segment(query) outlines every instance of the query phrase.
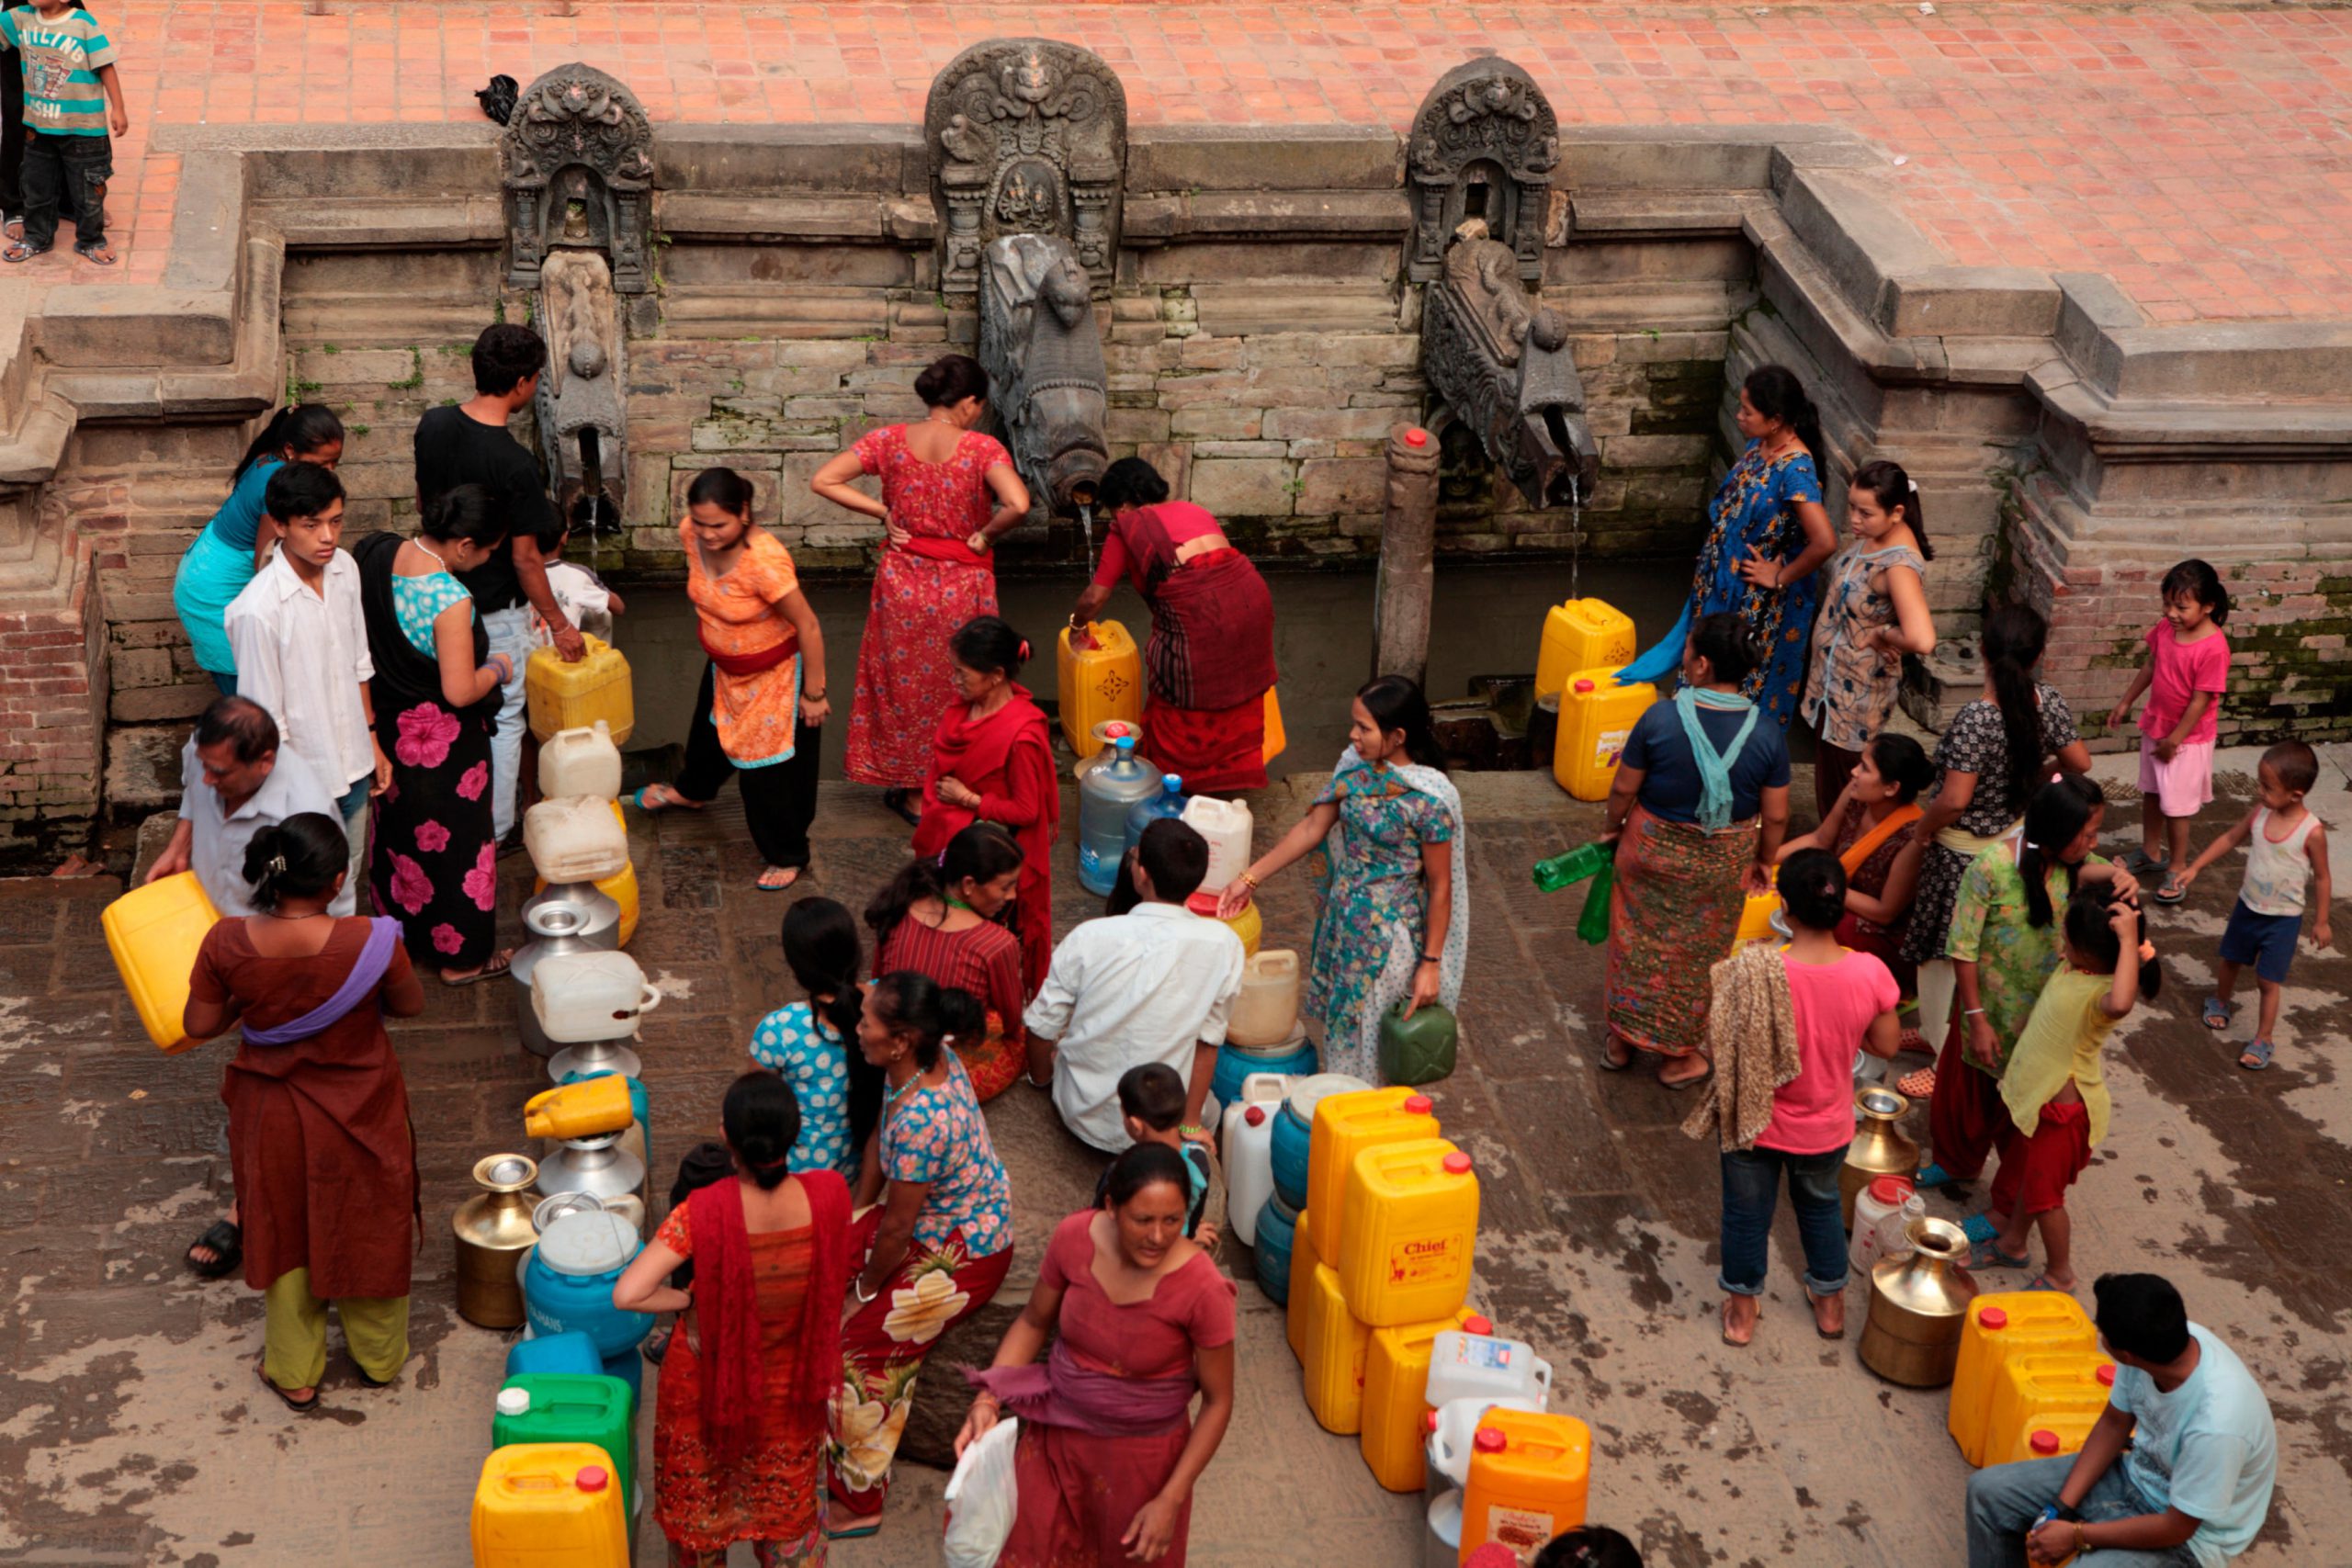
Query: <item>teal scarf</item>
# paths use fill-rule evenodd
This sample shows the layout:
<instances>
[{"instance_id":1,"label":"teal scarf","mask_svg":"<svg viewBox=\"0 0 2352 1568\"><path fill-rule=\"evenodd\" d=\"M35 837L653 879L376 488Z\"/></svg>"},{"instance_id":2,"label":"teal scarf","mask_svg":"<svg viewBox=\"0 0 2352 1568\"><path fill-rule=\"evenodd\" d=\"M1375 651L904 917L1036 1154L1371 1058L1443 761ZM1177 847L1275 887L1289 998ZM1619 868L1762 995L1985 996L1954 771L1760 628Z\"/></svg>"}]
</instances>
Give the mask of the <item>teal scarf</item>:
<instances>
[{"instance_id":1,"label":"teal scarf","mask_svg":"<svg viewBox=\"0 0 2352 1568\"><path fill-rule=\"evenodd\" d=\"M1696 815L1701 827L1717 831L1731 825L1733 804L1730 773L1755 728L1758 713L1750 700L1735 693L1717 693L1685 685L1672 699L1702 778L1702 794ZM1727 750L1719 753L1698 718L1697 709L1702 705L1717 710L1747 711L1748 716L1733 738Z\"/></svg>"}]
</instances>

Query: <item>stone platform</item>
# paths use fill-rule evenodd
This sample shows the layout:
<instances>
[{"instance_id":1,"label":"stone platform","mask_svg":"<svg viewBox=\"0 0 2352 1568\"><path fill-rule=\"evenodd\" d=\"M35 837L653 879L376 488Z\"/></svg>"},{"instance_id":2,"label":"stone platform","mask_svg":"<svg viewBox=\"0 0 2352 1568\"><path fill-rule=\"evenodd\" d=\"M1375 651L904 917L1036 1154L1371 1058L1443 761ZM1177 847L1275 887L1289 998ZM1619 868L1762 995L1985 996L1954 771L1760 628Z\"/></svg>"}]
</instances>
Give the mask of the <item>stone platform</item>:
<instances>
[{"instance_id":1,"label":"stone platform","mask_svg":"<svg viewBox=\"0 0 2352 1568\"><path fill-rule=\"evenodd\" d=\"M519 1146L519 1107L546 1079L513 1040L506 988L429 989L428 1014L397 1028L423 1151L426 1242L414 1285L415 1356L399 1387L372 1393L333 1359L322 1416L292 1417L252 1385L262 1305L242 1284L195 1282L177 1261L223 1184L219 1047L164 1059L144 1041L107 962L96 916L113 882L0 882L0 1253L9 1266L0 1357L0 1562L457 1568L506 1338L455 1318L447 1218L481 1154ZM1651 1563L1782 1562L1958 1568L1962 1463L1943 1430L1943 1396L1890 1387L1812 1334L1784 1214L1757 1345L1734 1352L1715 1333L1716 1162L1676 1128L1690 1100L1599 1067L1600 955L1573 938L1577 899L1536 895L1527 867L1589 835L1598 808L1568 803L1542 775L1467 775L1473 945L1461 1072L1436 1091L1448 1131L1476 1157L1485 1197L1476 1301L1557 1366L1557 1404L1593 1425L1592 1516L1634 1534ZM2246 1075L2194 1016L2233 879L2223 867L2155 927L2166 954L2166 993L2124 1029L2111 1055L2116 1131L2075 1195L2079 1269L2160 1269L2263 1378L2279 1419L2283 1483L2249 1568L2332 1562L2351 1533L2351 1283L2339 1247L2352 1228L2352 1105L2335 1065L2352 965L2336 953L2299 958L2273 1073ZM791 997L775 942L784 901L757 894L733 795L705 817L630 818L646 915L633 949L668 996L644 1031L658 1178L712 1125L755 1018ZM1194 1562L1418 1563L1417 1501L1380 1493L1348 1440L1321 1433L1306 1412L1277 1313L1251 1284L1242 1258L1238 1416L1197 1495ZM1024 1089L989 1108L1014 1186L1022 1258L1003 1302L1028 1284L1048 1225L1083 1200L1096 1164ZM827 785L810 886L860 908L902 854L903 831L866 791ZM935 1563L941 1474L906 1466L881 1536L835 1551L844 1568ZM1305 946L1312 912L1302 874L1291 873L1265 898L1270 940ZM1317 782L1308 774L1259 798L1261 842L1292 821ZM1057 855L1057 912L1064 927L1091 914L1067 836ZM2200 840L2243 807L2235 775L2199 829ZM2137 805L2120 791L2107 847L2131 843ZM2320 807L2352 822L2341 765L2334 762ZM525 866L504 863L510 916Z\"/></svg>"}]
</instances>

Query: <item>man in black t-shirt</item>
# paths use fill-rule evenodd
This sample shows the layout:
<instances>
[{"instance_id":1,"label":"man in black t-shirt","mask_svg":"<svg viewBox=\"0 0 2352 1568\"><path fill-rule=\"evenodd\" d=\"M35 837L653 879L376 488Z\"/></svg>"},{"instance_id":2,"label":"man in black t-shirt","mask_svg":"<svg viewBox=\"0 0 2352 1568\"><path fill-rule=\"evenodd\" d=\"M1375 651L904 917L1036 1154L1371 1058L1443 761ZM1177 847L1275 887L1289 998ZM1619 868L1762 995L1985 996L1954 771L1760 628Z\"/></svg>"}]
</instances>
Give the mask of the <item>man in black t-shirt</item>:
<instances>
[{"instance_id":1,"label":"man in black t-shirt","mask_svg":"<svg viewBox=\"0 0 2352 1568\"><path fill-rule=\"evenodd\" d=\"M470 353L477 395L462 404L429 410L419 423L413 441L419 509L458 484L482 485L508 528L507 538L481 568L460 575L488 631L492 651L508 653L514 673L503 691L492 753L494 827L503 841L515 824L518 775L525 723L525 668L533 649L530 616L535 608L551 630L554 645L567 661L584 657L585 641L563 614L549 587L537 539L552 508L537 459L506 429L511 416L532 401L548 356L544 341L530 328L502 323L484 329Z\"/></svg>"}]
</instances>

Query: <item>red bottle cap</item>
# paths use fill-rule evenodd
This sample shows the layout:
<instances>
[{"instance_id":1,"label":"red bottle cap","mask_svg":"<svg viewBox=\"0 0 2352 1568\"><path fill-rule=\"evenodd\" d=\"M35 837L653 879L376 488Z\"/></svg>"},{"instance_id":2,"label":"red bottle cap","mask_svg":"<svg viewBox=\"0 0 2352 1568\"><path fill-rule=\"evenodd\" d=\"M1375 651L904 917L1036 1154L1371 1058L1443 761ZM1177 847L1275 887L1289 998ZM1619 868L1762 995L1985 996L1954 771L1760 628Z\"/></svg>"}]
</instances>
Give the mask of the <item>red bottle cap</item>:
<instances>
[{"instance_id":1,"label":"red bottle cap","mask_svg":"<svg viewBox=\"0 0 2352 1568\"><path fill-rule=\"evenodd\" d=\"M1433 1435L1439 1427L1439 1416L1437 1410L1430 1408L1426 1411L1423 1423L1425 1431Z\"/></svg>"},{"instance_id":2,"label":"red bottle cap","mask_svg":"<svg viewBox=\"0 0 2352 1568\"><path fill-rule=\"evenodd\" d=\"M1474 1445L1476 1451L1493 1453L1504 1451L1508 1445L1506 1435L1498 1429L1488 1427L1480 1427L1475 1435Z\"/></svg>"},{"instance_id":3,"label":"red bottle cap","mask_svg":"<svg viewBox=\"0 0 2352 1568\"><path fill-rule=\"evenodd\" d=\"M1114 721L1104 725L1104 735L1106 739L1114 739L1125 736L1130 733L1129 728L1123 722Z\"/></svg>"},{"instance_id":4,"label":"red bottle cap","mask_svg":"<svg viewBox=\"0 0 2352 1568\"><path fill-rule=\"evenodd\" d=\"M1244 1109L1243 1119L1248 1125L1254 1127L1263 1124L1267 1118L1266 1111L1261 1104L1252 1104Z\"/></svg>"},{"instance_id":5,"label":"red bottle cap","mask_svg":"<svg viewBox=\"0 0 2352 1568\"><path fill-rule=\"evenodd\" d=\"M2045 1429L2038 1429L2030 1434L2030 1447L2035 1454L2045 1457L2056 1455L2060 1447L2060 1440L2057 1433Z\"/></svg>"},{"instance_id":6,"label":"red bottle cap","mask_svg":"<svg viewBox=\"0 0 2352 1568\"><path fill-rule=\"evenodd\" d=\"M1913 1190L1910 1180L1898 1176L1885 1175L1873 1179L1868 1189L1874 1199L1891 1208L1899 1208Z\"/></svg>"},{"instance_id":7,"label":"red bottle cap","mask_svg":"<svg viewBox=\"0 0 2352 1568\"><path fill-rule=\"evenodd\" d=\"M1482 1314L1474 1314L1464 1320L1461 1325L1463 1332L1480 1337L1491 1337L1494 1333L1494 1326L1491 1320Z\"/></svg>"},{"instance_id":8,"label":"red bottle cap","mask_svg":"<svg viewBox=\"0 0 2352 1568\"><path fill-rule=\"evenodd\" d=\"M598 1493L604 1491L609 1483L608 1472L600 1466L590 1465L582 1468L576 1473L575 1483L579 1491L588 1493Z\"/></svg>"},{"instance_id":9,"label":"red bottle cap","mask_svg":"<svg viewBox=\"0 0 2352 1568\"><path fill-rule=\"evenodd\" d=\"M2005 1328L2008 1320L2007 1312L1999 1307L1986 1306L1978 1312L1977 1320L1981 1327L1989 1330L1999 1330Z\"/></svg>"},{"instance_id":10,"label":"red bottle cap","mask_svg":"<svg viewBox=\"0 0 2352 1568\"><path fill-rule=\"evenodd\" d=\"M1185 905L1193 913L1216 919L1219 899L1219 895L1204 892L1198 892L1189 897Z\"/></svg>"},{"instance_id":11,"label":"red bottle cap","mask_svg":"<svg viewBox=\"0 0 2352 1568\"><path fill-rule=\"evenodd\" d=\"M1456 1152L1443 1157L1443 1168L1449 1174L1459 1175L1468 1174L1472 1168L1471 1157L1466 1154Z\"/></svg>"},{"instance_id":12,"label":"red bottle cap","mask_svg":"<svg viewBox=\"0 0 2352 1568\"><path fill-rule=\"evenodd\" d=\"M1430 1097L1417 1094L1408 1097L1402 1104L1402 1109L1407 1112L1417 1115L1430 1114L1433 1110L1433 1102Z\"/></svg>"},{"instance_id":13,"label":"red bottle cap","mask_svg":"<svg viewBox=\"0 0 2352 1568\"><path fill-rule=\"evenodd\" d=\"M2105 1387L2112 1387L2116 1378L2116 1367L2110 1362L2098 1368L2096 1375L2098 1382Z\"/></svg>"},{"instance_id":14,"label":"red bottle cap","mask_svg":"<svg viewBox=\"0 0 2352 1568\"><path fill-rule=\"evenodd\" d=\"M1406 445L1416 448L1427 446L1429 439L1427 430L1418 427L1414 427L1407 431L1403 438Z\"/></svg>"},{"instance_id":15,"label":"red bottle cap","mask_svg":"<svg viewBox=\"0 0 2352 1568\"><path fill-rule=\"evenodd\" d=\"M1575 682L1574 690L1580 694L1592 693L1595 689L1595 683L1589 680L1579 680Z\"/></svg>"}]
</instances>

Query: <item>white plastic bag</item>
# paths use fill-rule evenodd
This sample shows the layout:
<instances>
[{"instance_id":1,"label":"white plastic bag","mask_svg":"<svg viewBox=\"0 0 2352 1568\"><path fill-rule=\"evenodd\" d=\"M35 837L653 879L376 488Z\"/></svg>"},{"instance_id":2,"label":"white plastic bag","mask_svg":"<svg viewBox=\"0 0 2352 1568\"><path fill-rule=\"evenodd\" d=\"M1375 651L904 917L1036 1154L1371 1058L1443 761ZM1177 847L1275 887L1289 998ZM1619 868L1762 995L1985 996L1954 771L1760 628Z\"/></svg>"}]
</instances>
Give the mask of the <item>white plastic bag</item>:
<instances>
[{"instance_id":1,"label":"white plastic bag","mask_svg":"<svg viewBox=\"0 0 2352 1568\"><path fill-rule=\"evenodd\" d=\"M960 1459L945 1491L946 1513L943 1555L946 1568L994 1568L1013 1526L1018 1505L1014 1454L1019 1420L1003 1417L969 1446Z\"/></svg>"}]
</instances>

